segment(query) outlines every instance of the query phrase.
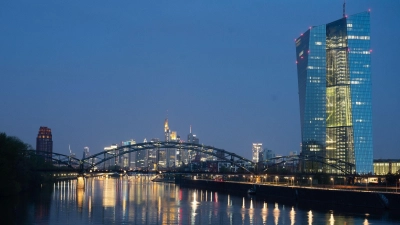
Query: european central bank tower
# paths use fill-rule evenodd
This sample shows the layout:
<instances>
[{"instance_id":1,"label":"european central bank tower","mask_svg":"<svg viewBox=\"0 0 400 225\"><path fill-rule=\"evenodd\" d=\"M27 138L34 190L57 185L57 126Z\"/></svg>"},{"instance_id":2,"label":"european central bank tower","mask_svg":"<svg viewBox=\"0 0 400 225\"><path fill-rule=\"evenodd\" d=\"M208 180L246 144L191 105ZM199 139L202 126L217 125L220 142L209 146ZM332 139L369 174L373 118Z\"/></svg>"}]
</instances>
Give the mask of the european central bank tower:
<instances>
[{"instance_id":1,"label":"european central bank tower","mask_svg":"<svg viewBox=\"0 0 400 225\"><path fill-rule=\"evenodd\" d=\"M371 101L370 15L369 11L338 19L328 24L311 27L296 40L296 52L300 109L302 143L301 144L301 154L304 159L311 158L315 160L304 160L301 166L304 171L311 172L322 172L340 174L345 171L353 173L365 174L373 172L372 110Z\"/></svg>"}]
</instances>

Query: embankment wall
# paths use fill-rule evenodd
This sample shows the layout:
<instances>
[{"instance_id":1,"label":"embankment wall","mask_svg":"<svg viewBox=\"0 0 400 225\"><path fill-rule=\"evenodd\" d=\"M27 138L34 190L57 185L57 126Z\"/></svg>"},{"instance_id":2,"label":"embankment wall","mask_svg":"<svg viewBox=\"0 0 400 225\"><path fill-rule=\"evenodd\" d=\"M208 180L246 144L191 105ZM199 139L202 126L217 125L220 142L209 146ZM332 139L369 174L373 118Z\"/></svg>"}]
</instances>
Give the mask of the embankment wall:
<instances>
[{"instance_id":1,"label":"embankment wall","mask_svg":"<svg viewBox=\"0 0 400 225\"><path fill-rule=\"evenodd\" d=\"M291 203L298 203L326 204L349 207L361 207L396 210L400 210L400 193L365 191L340 189L320 188L315 188L295 186L286 186L262 184L255 184L235 182L204 180L180 179L176 179L176 184L182 187L197 188L238 194L243 195L247 194L248 189L255 187L256 189L256 196L264 197L271 200L281 201Z\"/></svg>"}]
</instances>

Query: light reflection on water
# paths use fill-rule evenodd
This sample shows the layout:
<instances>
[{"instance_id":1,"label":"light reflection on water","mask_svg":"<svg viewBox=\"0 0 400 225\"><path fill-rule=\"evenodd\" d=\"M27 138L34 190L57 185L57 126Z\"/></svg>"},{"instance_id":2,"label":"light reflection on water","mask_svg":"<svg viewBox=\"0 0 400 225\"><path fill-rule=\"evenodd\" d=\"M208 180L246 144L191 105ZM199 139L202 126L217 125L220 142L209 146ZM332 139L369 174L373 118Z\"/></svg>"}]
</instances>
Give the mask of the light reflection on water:
<instances>
[{"instance_id":1,"label":"light reflection on water","mask_svg":"<svg viewBox=\"0 0 400 225\"><path fill-rule=\"evenodd\" d=\"M162 224L216 224L220 225L229 224L292 224L332 224L392 224L388 222L372 222L368 215L337 215L334 211L326 212L320 212L313 210L303 210L294 206L262 201L253 196L240 196L203 190L180 188L174 184L164 183L154 183L144 176L138 178L106 178L86 179L86 189L76 189L76 181L61 181L52 186L53 190L48 205L42 208L49 209L45 212L41 212L41 217L35 217L32 223L49 224Z\"/></svg>"}]
</instances>

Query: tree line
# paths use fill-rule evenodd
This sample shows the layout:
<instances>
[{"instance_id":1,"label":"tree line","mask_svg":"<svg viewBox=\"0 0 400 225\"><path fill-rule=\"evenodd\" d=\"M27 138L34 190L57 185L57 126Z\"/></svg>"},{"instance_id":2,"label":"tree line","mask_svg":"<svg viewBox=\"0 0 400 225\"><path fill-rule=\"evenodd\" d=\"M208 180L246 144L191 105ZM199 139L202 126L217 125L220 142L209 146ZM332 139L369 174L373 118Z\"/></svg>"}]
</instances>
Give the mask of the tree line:
<instances>
[{"instance_id":1,"label":"tree line","mask_svg":"<svg viewBox=\"0 0 400 225\"><path fill-rule=\"evenodd\" d=\"M51 175L38 172L38 170L52 167L51 163L45 162L44 158L35 154L32 148L30 145L25 143L18 138L13 136L7 136L6 133L0 133L0 196L5 196L14 195L24 191L39 187L43 183L51 179Z\"/></svg>"}]
</instances>

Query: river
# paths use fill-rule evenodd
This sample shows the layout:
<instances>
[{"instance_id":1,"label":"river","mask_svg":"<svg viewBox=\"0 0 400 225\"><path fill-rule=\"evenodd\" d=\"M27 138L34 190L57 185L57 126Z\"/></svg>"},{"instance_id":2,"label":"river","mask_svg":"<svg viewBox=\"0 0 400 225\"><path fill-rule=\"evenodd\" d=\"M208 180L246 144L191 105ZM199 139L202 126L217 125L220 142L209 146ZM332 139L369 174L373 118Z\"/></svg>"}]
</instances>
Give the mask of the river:
<instances>
[{"instance_id":1,"label":"river","mask_svg":"<svg viewBox=\"0 0 400 225\"><path fill-rule=\"evenodd\" d=\"M2 198L0 206L5 224L71 224L75 225L86 224L214 224L222 225L227 224L286 224L290 225L297 224L330 224L344 224L348 225L355 224L399 224L400 218L399 213L385 212L373 212L369 209L353 210L333 209L308 206L291 205L268 201L268 199L259 199L255 196L242 196L231 193L222 193L196 189L181 188L177 185L168 183L157 183L149 181L148 177L140 177L118 178L92 178L86 179L86 188L77 190L75 180L57 182L51 185L46 185L40 190L31 195L26 195L16 198Z\"/></svg>"}]
</instances>

